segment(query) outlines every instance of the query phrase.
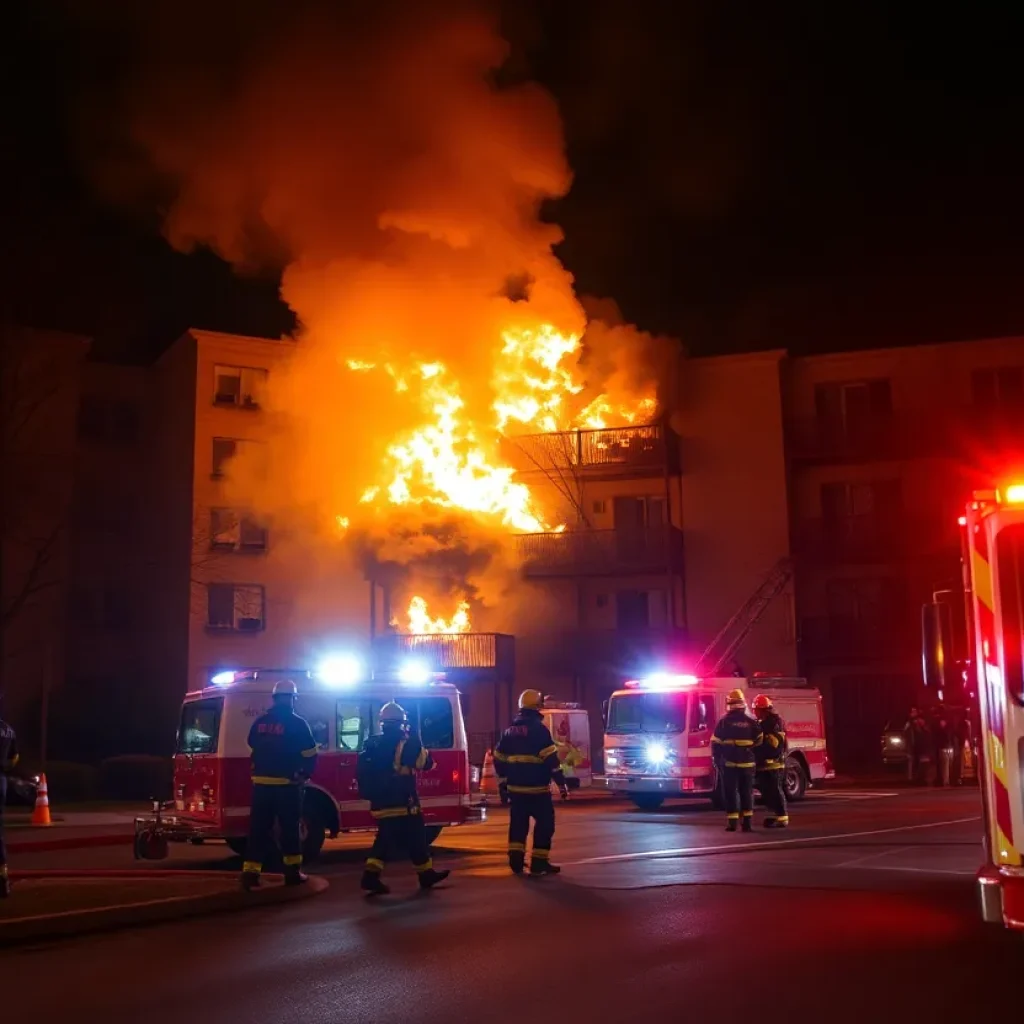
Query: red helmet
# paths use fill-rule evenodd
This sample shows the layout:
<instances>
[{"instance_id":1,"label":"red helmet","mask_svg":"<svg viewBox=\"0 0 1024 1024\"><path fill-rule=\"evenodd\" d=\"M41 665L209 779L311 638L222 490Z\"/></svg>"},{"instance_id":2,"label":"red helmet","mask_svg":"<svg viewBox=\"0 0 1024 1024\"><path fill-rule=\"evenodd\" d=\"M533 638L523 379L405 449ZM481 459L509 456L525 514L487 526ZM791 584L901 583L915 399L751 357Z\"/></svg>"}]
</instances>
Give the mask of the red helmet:
<instances>
[{"instance_id":1,"label":"red helmet","mask_svg":"<svg viewBox=\"0 0 1024 1024\"><path fill-rule=\"evenodd\" d=\"M753 704L753 708L756 710L771 710L773 706L771 698L768 695L760 694L755 697Z\"/></svg>"}]
</instances>

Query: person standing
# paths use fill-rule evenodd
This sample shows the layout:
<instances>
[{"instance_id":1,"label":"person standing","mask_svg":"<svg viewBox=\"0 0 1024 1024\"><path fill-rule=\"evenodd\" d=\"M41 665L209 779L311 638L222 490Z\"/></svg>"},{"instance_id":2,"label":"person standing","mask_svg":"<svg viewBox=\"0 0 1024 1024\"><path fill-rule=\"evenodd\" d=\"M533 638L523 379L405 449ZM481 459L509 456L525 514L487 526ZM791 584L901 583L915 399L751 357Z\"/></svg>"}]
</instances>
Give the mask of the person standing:
<instances>
[{"instance_id":1,"label":"person standing","mask_svg":"<svg viewBox=\"0 0 1024 1024\"><path fill-rule=\"evenodd\" d=\"M756 764L756 749L764 742L760 724L748 715L744 692L738 688L729 692L726 702L728 711L717 723L711 740L714 760L724 787L724 797L727 814L726 831L735 832L738 823L742 818L742 831L752 832L753 792Z\"/></svg>"},{"instance_id":2,"label":"person standing","mask_svg":"<svg viewBox=\"0 0 1024 1024\"><path fill-rule=\"evenodd\" d=\"M938 705L933 712L932 733L932 738L935 751L935 786L944 787L950 785L954 754L954 731L944 706Z\"/></svg>"},{"instance_id":3,"label":"person standing","mask_svg":"<svg viewBox=\"0 0 1024 1024\"><path fill-rule=\"evenodd\" d=\"M438 871L434 869L417 789L416 777L419 772L430 771L434 765L430 751L423 747L419 737L409 735L407 714L401 706L393 701L383 705L379 714L380 734L369 737L357 764L357 779L360 797L370 801L370 814L377 822L377 835L366 862L360 885L370 895L386 895L391 891L381 878L387 860L396 849L403 849L408 854L417 873L421 889L428 890L449 876L449 870Z\"/></svg>"},{"instance_id":4,"label":"person standing","mask_svg":"<svg viewBox=\"0 0 1024 1024\"><path fill-rule=\"evenodd\" d=\"M558 758L556 745L542 718L543 694L535 689L527 689L520 695L518 716L504 732L494 752L495 773L505 781L510 803L508 842L509 867L516 874L522 874L525 866L525 852L531 817L535 823L529 875L558 874L561 869L550 861L551 846L555 827L555 812L550 787L553 781L565 800L568 796L568 790Z\"/></svg>"},{"instance_id":5,"label":"person standing","mask_svg":"<svg viewBox=\"0 0 1024 1024\"><path fill-rule=\"evenodd\" d=\"M907 747L907 758L908 780L911 784L923 784L930 759L930 736L927 723L917 707L912 707L903 731Z\"/></svg>"},{"instance_id":6,"label":"person standing","mask_svg":"<svg viewBox=\"0 0 1024 1024\"><path fill-rule=\"evenodd\" d=\"M763 732L763 744L755 749L757 765L757 786L771 814L764 822L765 828L783 828L788 826L789 820L785 792L785 776L787 744L785 723L775 709L769 696L762 694L756 697L753 703L754 712Z\"/></svg>"},{"instance_id":7,"label":"person standing","mask_svg":"<svg viewBox=\"0 0 1024 1024\"><path fill-rule=\"evenodd\" d=\"M0 719L0 898L7 898L11 892L8 871L5 837L5 814L7 787L7 774L18 764L19 756L15 731L8 723Z\"/></svg>"},{"instance_id":8,"label":"person standing","mask_svg":"<svg viewBox=\"0 0 1024 1024\"><path fill-rule=\"evenodd\" d=\"M317 760L317 747L307 722L295 713L297 687L292 680L282 680L275 684L271 708L253 723L248 738L251 755L252 792L250 814L250 829L242 873L242 888L251 889L258 887L263 866L274 845L274 825L278 825L286 885L299 885L309 880L301 870L302 859L300 828L304 783L313 773Z\"/></svg>"}]
</instances>

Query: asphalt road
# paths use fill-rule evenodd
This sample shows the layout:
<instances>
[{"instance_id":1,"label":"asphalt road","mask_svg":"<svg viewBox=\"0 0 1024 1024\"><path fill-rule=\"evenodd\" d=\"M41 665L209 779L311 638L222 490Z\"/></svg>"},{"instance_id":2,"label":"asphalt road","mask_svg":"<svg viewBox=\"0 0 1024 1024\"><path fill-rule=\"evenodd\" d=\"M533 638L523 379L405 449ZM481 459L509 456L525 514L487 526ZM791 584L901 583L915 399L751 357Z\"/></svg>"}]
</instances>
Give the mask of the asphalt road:
<instances>
[{"instance_id":1,"label":"asphalt road","mask_svg":"<svg viewBox=\"0 0 1024 1024\"><path fill-rule=\"evenodd\" d=\"M314 900L236 915L92 937L6 953L0 959L0 987L12 1019L117 1019L198 1024L227 1021L344 1024L363 1021L476 1022L685 1020L704 1012L716 1024L798 1014L815 1021L972 1021L1021 1007L1016 984L1024 949L1019 938L978 922L972 882L981 852L977 793L848 790L814 795L794 809L792 829L734 836L724 833L722 815L693 805L669 805L651 814L609 800L573 805L561 811L553 850L564 874L540 880L516 879L503 866L505 815L443 836L435 860L454 871L448 885L421 895L406 864L388 869L393 896L367 901L356 890L364 840L332 842L317 870L331 878L331 890ZM20 867L129 864L124 850L97 849L25 857ZM238 868L220 846L179 849L167 866Z\"/></svg>"}]
</instances>

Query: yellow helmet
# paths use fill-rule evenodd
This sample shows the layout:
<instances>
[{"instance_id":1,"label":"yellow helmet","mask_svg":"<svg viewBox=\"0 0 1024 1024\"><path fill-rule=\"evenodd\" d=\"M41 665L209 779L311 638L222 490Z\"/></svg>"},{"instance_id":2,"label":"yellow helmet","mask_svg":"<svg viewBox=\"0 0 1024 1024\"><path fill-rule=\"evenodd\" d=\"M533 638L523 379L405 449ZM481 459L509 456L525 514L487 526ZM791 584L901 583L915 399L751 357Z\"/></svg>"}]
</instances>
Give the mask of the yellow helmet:
<instances>
[{"instance_id":1,"label":"yellow helmet","mask_svg":"<svg viewBox=\"0 0 1024 1024\"><path fill-rule=\"evenodd\" d=\"M379 720L381 724L388 723L403 723L407 722L407 712L397 703L392 701L383 705L379 713Z\"/></svg>"},{"instance_id":2,"label":"yellow helmet","mask_svg":"<svg viewBox=\"0 0 1024 1024\"><path fill-rule=\"evenodd\" d=\"M528 709L539 710L542 708L544 699L541 691L531 688L523 691L520 696L518 705L520 709Z\"/></svg>"},{"instance_id":3,"label":"yellow helmet","mask_svg":"<svg viewBox=\"0 0 1024 1024\"><path fill-rule=\"evenodd\" d=\"M733 709L742 708L746 708L746 701L744 693L741 689L737 688L732 690L728 693L726 703L728 708Z\"/></svg>"}]
</instances>

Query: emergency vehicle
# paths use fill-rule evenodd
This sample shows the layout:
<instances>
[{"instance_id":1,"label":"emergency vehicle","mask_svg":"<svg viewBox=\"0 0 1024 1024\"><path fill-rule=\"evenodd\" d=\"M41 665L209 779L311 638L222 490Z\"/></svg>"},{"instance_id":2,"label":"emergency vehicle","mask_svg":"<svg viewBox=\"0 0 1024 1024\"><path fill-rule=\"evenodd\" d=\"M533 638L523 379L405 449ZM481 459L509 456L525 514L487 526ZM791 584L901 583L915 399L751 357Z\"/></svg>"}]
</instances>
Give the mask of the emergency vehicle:
<instances>
[{"instance_id":1,"label":"emergency vehicle","mask_svg":"<svg viewBox=\"0 0 1024 1024\"><path fill-rule=\"evenodd\" d=\"M747 678L660 674L628 682L612 694L605 711L604 758L607 789L630 798L635 805L646 810L656 809L669 797L706 797L717 807L720 803L717 774L713 764L711 739L716 723L726 712L726 695L737 687L747 689L749 704L760 691L769 694L786 724L788 745L785 780L787 798L800 801L814 781L835 777L827 752L821 694L802 679L757 675Z\"/></svg>"},{"instance_id":2,"label":"emergency vehicle","mask_svg":"<svg viewBox=\"0 0 1024 1024\"><path fill-rule=\"evenodd\" d=\"M423 816L432 843L444 827L480 820L483 810L471 804L468 744L458 690L438 675L412 667L392 679L357 681L348 665L327 665L317 673L276 670L253 670L217 673L206 688L187 694L182 707L174 763L173 809L136 820L136 855L150 859L166 856L168 842L201 842L207 839L223 839L234 853L243 854L248 833L251 788L248 734L254 721L270 707L275 681L292 678L298 686L297 713L308 721L318 748L317 768L305 788L301 830L304 859L315 859L328 836L376 829L367 802L358 798L355 764L368 736L379 731L377 717L382 704L396 699L408 714L410 729L431 752L436 766L417 780Z\"/></svg>"},{"instance_id":3,"label":"emergency vehicle","mask_svg":"<svg viewBox=\"0 0 1024 1024\"><path fill-rule=\"evenodd\" d=\"M980 777L985 824L985 861L977 876L983 920L1024 930L1024 736L1024 480L1000 490L976 492L961 518L962 564L968 644L964 676L968 700L976 695L978 708ZM926 681L948 679L949 647L942 630L929 630L926 615L924 663Z\"/></svg>"},{"instance_id":4,"label":"emergency vehicle","mask_svg":"<svg viewBox=\"0 0 1024 1024\"><path fill-rule=\"evenodd\" d=\"M557 755L568 787L572 789L590 787L592 783L591 739L588 712L579 703L561 702L545 697L544 705L541 712L544 723L548 728L557 747Z\"/></svg>"}]
</instances>

